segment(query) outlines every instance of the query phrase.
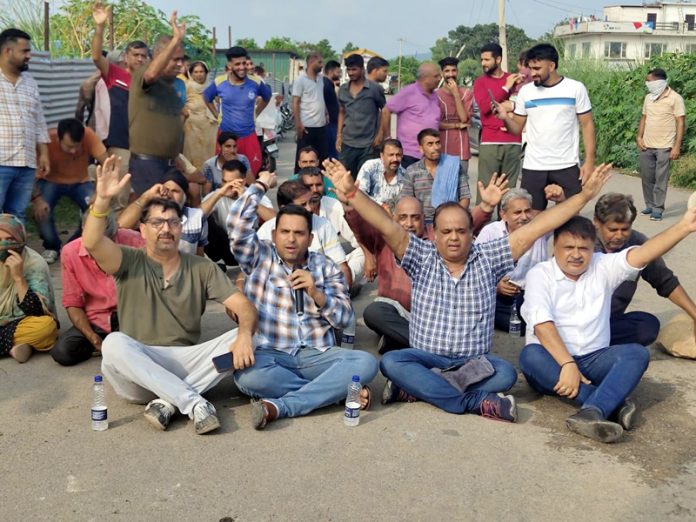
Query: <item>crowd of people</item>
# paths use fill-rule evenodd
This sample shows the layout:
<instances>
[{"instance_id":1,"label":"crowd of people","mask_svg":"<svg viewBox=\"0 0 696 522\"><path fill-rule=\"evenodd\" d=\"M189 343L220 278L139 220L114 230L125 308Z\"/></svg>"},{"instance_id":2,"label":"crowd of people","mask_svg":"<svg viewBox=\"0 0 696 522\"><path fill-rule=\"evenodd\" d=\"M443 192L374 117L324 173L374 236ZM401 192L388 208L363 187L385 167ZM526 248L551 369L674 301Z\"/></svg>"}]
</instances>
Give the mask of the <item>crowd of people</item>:
<instances>
[{"instance_id":1,"label":"crowd of people","mask_svg":"<svg viewBox=\"0 0 696 522\"><path fill-rule=\"evenodd\" d=\"M661 323L649 312L627 311L640 276L696 320L696 305L660 257L696 229L696 208L652 239L632 229L638 213L631 196L605 192L595 204L593 221L578 215L611 177L611 165L595 165L595 135L590 98L584 84L558 74L558 51L548 43L534 46L520 57L516 74L503 71L501 46L492 42L480 50L482 73L470 89L459 84L457 57L420 65L416 81L387 100L381 87L390 63L352 53L343 62L347 81L341 83L342 65L312 51L291 92L297 142L294 173L278 186L275 205L266 194L279 183L276 173L263 170L255 119L272 99L271 89L241 46L228 49L226 71L209 82L209 65L184 56L186 26L171 14L171 35L159 37L152 46L133 40L121 54L101 52L108 9L95 3L92 57L97 68L75 115L48 131L36 83L27 71L31 56L30 35L14 28L0 32L0 353L25 363L35 350L48 351L59 365L76 365L100 353L103 373L119 398L145 405L145 420L164 431L177 413L190 416L199 435L221 426L214 406L201 395L231 373L239 390L251 398L251 423L258 430L283 417L297 417L342 400L353 375L361 376L360 408L371 408L375 393L370 384L380 370L387 380L379 398L383 404L422 401L453 414L471 413L506 422L517 421L517 404L510 391L519 376L512 362L492 354L495 328L508 331L511 315L521 315L526 339L518 364L529 385L539 393L573 400L579 410L565 421L571 431L606 443L618 440L631 426L636 407L631 395L649 365L648 347L657 337ZM637 139L644 171L645 215L661 221L670 160L678 156L684 127L683 99L668 87L664 70L652 70ZM355 347L356 318L352 301L364 285L376 280L378 296L364 309L364 324L379 336L379 358ZM208 300L219 301L236 324L214 339L201 343L201 320ZM76 201L84 217L64 246L54 224L55 205L63 195ZM477 182L472 194L469 178L469 134L475 101L482 119ZM61 260L62 301L71 325L60 328L48 264ZM43 244L42 255L28 247L24 213L31 202ZM218 373L211 359L231 352L231 371ZM235 281L227 273L231 265L240 268Z\"/></svg>"}]
</instances>

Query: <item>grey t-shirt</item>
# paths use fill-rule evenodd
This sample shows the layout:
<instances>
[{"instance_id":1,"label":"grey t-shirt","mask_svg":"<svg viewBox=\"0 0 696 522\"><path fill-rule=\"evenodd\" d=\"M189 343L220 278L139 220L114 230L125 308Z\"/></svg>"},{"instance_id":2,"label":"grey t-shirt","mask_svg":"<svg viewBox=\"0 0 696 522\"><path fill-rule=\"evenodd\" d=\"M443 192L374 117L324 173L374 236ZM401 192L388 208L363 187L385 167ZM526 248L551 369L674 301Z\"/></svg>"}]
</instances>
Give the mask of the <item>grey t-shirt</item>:
<instances>
[{"instance_id":1,"label":"grey t-shirt","mask_svg":"<svg viewBox=\"0 0 696 522\"><path fill-rule=\"evenodd\" d=\"M381 109L385 106L386 101L382 87L369 80L365 80L363 88L354 98L350 92L350 83L345 83L339 87L338 99L345 112L345 116L342 142L349 146L357 148L365 148L370 146L377 132Z\"/></svg>"},{"instance_id":2,"label":"grey t-shirt","mask_svg":"<svg viewBox=\"0 0 696 522\"><path fill-rule=\"evenodd\" d=\"M208 299L222 303L237 291L232 282L211 260L188 254L182 254L179 268L165 289L162 267L148 257L145 251L119 245L122 252L122 262L114 277L117 289L119 326L120 331L144 344L158 346L184 346L197 344L201 333L201 319Z\"/></svg>"}]
</instances>

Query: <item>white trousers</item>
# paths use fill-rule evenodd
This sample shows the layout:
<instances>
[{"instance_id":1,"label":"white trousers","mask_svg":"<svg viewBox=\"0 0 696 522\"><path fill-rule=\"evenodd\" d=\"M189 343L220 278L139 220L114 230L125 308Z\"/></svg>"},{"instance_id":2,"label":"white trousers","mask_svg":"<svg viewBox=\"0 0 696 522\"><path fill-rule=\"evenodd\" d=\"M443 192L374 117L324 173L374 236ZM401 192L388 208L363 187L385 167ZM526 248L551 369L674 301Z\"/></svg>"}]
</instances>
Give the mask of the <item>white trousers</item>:
<instances>
[{"instance_id":1,"label":"white trousers","mask_svg":"<svg viewBox=\"0 0 696 522\"><path fill-rule=\"evenodd\" d=\"M111 333L104 340L102 346L102 372L118 395L129 402L144 404L156 398L160 398L176 406L182 413L192 418L194 405L204 400L200 395L219 383L228 373L217 373L211 359L228 351L231 344L237 337L237 328L209 341L191 346L151 346L143 344L120 332Z\"/></svg>"}]
</instances>

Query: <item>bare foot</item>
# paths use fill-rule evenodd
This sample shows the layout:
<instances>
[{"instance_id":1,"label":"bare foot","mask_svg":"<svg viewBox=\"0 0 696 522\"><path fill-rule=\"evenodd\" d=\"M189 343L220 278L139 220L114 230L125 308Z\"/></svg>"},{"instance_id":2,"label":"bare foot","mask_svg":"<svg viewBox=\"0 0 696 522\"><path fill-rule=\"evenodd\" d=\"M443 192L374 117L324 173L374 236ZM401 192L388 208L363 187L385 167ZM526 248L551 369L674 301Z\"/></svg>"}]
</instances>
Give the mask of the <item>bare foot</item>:
<instances>
[{"instance_id":1,"label":"bare foot","mask_svg":"<svg viewBox=\"0 0 696 522\"><path fill-rule=\"evenodd\" d=\"M20 363L24 363L32 356L33 352L33 348L28 344L19 344L21 345L16 345L11 348L9 355Z\"/></svg>"},{"instance_id":2,"label":"bare foot","mask_svg":"<svg viewBox=\"0 0 696 522\"><path fill-rule=\"evenodd\" d=\"M360 393L360 410L368 410L371 405L371 389L367 386L363 386Z\"/></svg>"}]
</instances>

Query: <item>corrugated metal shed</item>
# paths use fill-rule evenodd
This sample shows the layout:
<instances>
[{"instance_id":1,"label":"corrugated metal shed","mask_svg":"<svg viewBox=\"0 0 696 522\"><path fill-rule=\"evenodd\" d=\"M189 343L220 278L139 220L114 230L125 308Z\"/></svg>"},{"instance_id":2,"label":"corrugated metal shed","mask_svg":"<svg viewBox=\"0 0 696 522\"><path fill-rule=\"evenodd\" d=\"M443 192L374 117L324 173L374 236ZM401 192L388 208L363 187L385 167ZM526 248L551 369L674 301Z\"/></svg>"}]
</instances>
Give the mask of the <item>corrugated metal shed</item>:
<instances>
[{"instance_id":1,"label":"corrugated metal shed","mask_svg":"<svg viewBox=\"0 0 696 522\"><path fill-rule=\"evenodd\" d=\"M28 71L38 83L43 108L48 127L55 127L59 120L70 117L74 117L79 91L80 84L87 78L93 74L96 70L92 60L73 60L51 59L47 52L33 52Z\"/></svg>"}]
</instances>

